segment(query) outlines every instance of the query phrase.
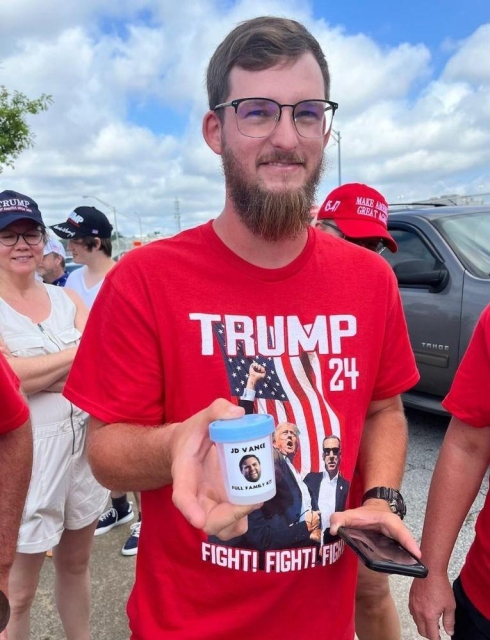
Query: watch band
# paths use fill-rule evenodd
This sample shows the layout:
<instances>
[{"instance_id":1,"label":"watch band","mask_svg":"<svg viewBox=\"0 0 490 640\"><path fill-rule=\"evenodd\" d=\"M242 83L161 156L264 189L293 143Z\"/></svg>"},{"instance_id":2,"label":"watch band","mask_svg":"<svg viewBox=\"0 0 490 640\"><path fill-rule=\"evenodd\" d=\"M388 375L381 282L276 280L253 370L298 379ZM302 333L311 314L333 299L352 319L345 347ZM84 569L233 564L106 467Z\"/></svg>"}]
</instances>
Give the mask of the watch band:
<instances>
[{"instance_id":1,"label":"watch band","mask_svg":"<svg viewBox=\"0 0 490 640\"><path fill-rule=\"evenodd\" d=\"M362 505L369 499L381 499L387 501L390 507L391 511L403 519L406 514L406 506L403 498L401 494L397 489L382 486L369 489L362 497Z\"/></svg>"}]
</instances>

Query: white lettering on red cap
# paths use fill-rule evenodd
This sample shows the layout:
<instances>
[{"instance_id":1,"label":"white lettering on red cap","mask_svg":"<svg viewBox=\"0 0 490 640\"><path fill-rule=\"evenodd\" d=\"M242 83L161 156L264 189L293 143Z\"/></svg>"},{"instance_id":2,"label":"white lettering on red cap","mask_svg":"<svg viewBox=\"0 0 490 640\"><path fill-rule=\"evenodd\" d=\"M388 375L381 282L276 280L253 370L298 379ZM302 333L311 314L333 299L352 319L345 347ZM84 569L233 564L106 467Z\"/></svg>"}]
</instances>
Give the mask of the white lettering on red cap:
<instances>
[{"instance_id":1,"label":"white lettering on red cap","mask_svg":"<svg viewBox=\"0 0 490 640\"><path fill-rule=\"evenodd\" d=\"M356 200L357 208L356 213L363 216L370 217L381 221L386 227L388 218L388 207L384 203L370 198L362 197L357 197Z\"/></svg>"},{"instance_id":2,"label":"white lettering on red cap","mask_svg":"<svg viewBox=\"0 0 490 640\"><path fill-rule=\"evenodd\" d=\"M328 200L325 204L324 208L326 212L327 211L335 212L339 207L341 203L340 199L335 201L333 200Z\"/></svg>"},{"instance_id":3,"label":"white lettering on red cap","mask_svg":"<svg viewBox=\"0 0 490 640\"><path fill-rule=\"evenodd\" d=\"M371 206L358 206L356 212L359 216L360 215L371 217L377 217L376 213Z\"/></svg>"},{"instance_id":4,"label":"white lettering on red cap","mask_svg":"<svg viewBox=\"0 0 490 640\"><path fill-rule=\"evenodd\" d=\"M374 200L370 198L364 197L357 197L356 200L356 204L358 205L362 205L368 207L373 207L374 205Z\"/></svg>"}]
</instances>

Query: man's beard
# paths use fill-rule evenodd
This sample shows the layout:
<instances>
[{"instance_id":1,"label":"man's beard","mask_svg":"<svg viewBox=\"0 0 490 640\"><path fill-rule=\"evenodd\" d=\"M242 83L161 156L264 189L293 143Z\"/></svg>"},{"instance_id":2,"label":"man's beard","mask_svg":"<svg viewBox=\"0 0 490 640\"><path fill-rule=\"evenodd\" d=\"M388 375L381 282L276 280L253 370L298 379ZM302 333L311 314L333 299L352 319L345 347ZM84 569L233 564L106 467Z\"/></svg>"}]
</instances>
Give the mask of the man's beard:
<instances>
[{"instance_id":1,"label":"man's beard","mask_svg":"<svg viewBox=\"0 0 490 640\"><path fill-rule=\"evenodd\" d=\"M302 187L293 189L288 187L287 177L284 181L284 189L278 191L268 190L262 187L259 182L253 183L247 181L244 168L223 140L222 151L222 162L228 193L240 218L249 231L258 237L267 241L277 241L295 238L310 225L311 219L310 210L314 203L316 189L324 170L325 166L323 155L316 168ZM292 152L281 152L277 151L266 158L268 162L304 162L303 158Z\"/></svg>"}]
</instances>

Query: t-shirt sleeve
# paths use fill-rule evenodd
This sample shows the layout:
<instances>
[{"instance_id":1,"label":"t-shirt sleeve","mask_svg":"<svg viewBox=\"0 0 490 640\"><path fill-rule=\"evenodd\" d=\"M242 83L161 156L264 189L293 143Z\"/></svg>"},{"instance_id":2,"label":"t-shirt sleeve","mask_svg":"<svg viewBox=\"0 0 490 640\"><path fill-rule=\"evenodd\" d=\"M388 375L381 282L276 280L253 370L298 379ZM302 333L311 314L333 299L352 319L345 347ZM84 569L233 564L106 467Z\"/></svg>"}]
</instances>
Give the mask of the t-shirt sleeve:
<instances>
[{"instance_id":1,"label":"t-shirt sleeve","mask_svg":"<svg viewBox=\"0 0 490 640\"><path fill-rule=\"evenodd\" d=\"M450 390L442 404L447 411L462 421L474 427L481 428L490 426L490 305L483 312L473 334L471 341L457 371Z\"/></svg>"},{"instance_id":2,"label":"t-shirt sleeve","mask_svg":"<svg viewBox=\"0 0 490 640\"><path fill-rule=\"evenodd\" d=\"M112 270L105 280L93 306L63 393L69 400L95 417L107 423L121 422L135 424L157 425L163 422L162 410L163 374L161 359L161 349L154 321L154 312L147 283L141 273L128 261Z\"/></svg>"},{"instance_id":3,"label":"t-shirt sleeve","mask_svg":"<svg viewBox=\"0 0 490 640\"><path fill-rule=\"evenodd\" d=\"M381 400L395 396L408 390L418 382L420 376L416 366L415 359L410 342L401 299L394 274L390 273L390 289L388 299L388 310L385 325L380 362L372 395L372 400Z\"/></svg>"},{"instance_id":4,"label":"t-shirt sleeve","mask_svg":"<svg viewBox=\"0 0 490 640\"><path fill-rule=\"evenodd\" d=\"M29 410L26 402L19 392L19 380L2 354L0 354L0 434L4 434L22 426L27 420L29 416Z\"/></svg>"}]
</instances>

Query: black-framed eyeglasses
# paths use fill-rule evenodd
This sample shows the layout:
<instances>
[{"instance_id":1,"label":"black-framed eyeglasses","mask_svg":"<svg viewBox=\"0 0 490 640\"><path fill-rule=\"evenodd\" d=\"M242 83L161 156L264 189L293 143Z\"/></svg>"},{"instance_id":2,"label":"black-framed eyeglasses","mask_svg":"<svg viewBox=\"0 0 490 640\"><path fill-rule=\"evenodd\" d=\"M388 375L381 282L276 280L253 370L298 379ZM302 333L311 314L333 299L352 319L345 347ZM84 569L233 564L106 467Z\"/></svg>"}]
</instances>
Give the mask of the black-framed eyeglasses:
<instances>
[{"instance_id":1,"label":"black-framed eyeglasses","mask_svg":"<svg viewBox=\"0 0 490 640\"><path fill-rule=\"evenodd\" d=\"M297 133L302 137L312 139L321 138L330 130L335 112L338 108L338 103L326 100L303 100L294 104L281 104L272 99L256 97L233 100L229 102L216 105L214 111L227 107L233 107L236 115L237 128L242 135L253 138L263 138L268 136L273 132L281 118L283 108L289 106L292 110L292 117Z\"/></svg>"},{"instance_id":2,"label":"black-framed eyeglasses","mask_svg":"<svg viewBox=\"0 0 490 640\"><path fill-rule=\"evenodd\" d=\"M336 456L339 454L340 448L338 447L327 448L329 447L325 448L323 448L323 452L324 456L327 455L334 454L332 455Z\"/></svg>"},{"instance_id":3,"label":"black-framed eyeglasses","mask_svg":"<svg viewBox=\"0 0 490 640\"><path fill-rule=\"evenodd\" d=\"M26 243L30 246L34 246L39 244L42 240L44 235L42 231L34 229L24 233L17 233L10 231L0 232L0 243L6 246L12 246L16 245L20 238L23 238Z\"/></svg>"}]
</instances>

